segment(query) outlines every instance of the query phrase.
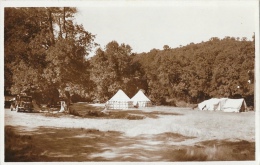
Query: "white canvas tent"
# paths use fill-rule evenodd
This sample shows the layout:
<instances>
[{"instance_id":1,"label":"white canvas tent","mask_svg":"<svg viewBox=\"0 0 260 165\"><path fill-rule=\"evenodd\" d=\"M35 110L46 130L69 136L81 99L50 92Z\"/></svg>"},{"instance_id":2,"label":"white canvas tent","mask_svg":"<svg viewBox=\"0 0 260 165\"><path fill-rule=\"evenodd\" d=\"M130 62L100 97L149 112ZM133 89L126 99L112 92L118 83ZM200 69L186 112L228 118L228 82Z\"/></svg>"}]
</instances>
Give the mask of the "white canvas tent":
<instances>
[{"instance_id":1,"label":"white canvas tent","mask_svg":"<svg viewBox=\"0 0 260 165\"><path fill-rule=\"evenodd\" d=\"M121 90L119 90L111 99L106 102L106 108L109 109L127 109L131 107L133 107L133 105L131 99Z\"/></svg>"},{"instance_id":2,"label":"white canvas tent","mask_svg":"<svg viewBox=\"0 0 260 165\"><path fill-rule=\"evenodd\" d=\"M131 102L132 101L134 106L143 107L148 107L152 105L150 99L146 97L144 93L140 90L136 93L136 95L131 98Z\"/></svg>"},{"instance_id":3,"label":"white canvas tent","mask_svg":"<svg viewBox=\"0 0 260 165\"><path fill-rule=\"evenodd\" d=\"M225 104L223 108L223 111L226 112L245 112L247 107L246 103L244 99L228 99Z\"/></svg>"},{"instance_id":4,"label":"white canvas tent","mask_svg":"<svg viewBox=\"0 0 260 165\"><path fill-rule=\"evenodd\" d=\"M244 99L235 99L221 98L219 99L215 98L211 98L213 99L206 100L198 104L198 108L201 110L217 111L220 110L226 112L242 112L246 111L246 103Z\"/></svg>"},{"instance_id":5,"label":"white canvas tent","mask_svg":"<svg viewBox=\"0 0 260 165\"><path fill-rule=\"evenodd\" d=\"M209 110L211 111L222 110L223 107L227 99L228 98L219 98L221 99L215 98L211 98L213 99L206 100L198 104L198 108L201 110Z\"/></svg>"}]
</instances>

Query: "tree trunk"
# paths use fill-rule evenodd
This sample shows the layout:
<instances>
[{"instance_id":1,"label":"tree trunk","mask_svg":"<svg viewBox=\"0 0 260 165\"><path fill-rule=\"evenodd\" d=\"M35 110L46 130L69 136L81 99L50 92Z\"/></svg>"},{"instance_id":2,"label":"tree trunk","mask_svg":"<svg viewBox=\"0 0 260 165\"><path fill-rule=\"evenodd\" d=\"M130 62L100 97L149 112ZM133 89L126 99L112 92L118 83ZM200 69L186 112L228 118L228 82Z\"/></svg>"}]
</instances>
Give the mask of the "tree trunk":
<instances>
[{"instance_id":1,"label":"tree trunk","mask_svg":"<svg viewBox=\"0 0 260 165\"><path fill-rule=\"evenodd\" d=\"M49 24L49 28L51 37L51 43L54 44L55 44L54 34L53 30L53 26L52 13L50 9L48 9Z\"/></svg>"},{"instance_id":2,"label":"tree trunk","mask_svg":"<svg viewBox=\"0 0 260 165\"><path fill-rule=\"evenodd\" d=\"M59 27L60 29L59 34L59 38L62 38L62 29L61 22L61 18L59 18Z\"/></svg>"},{"instance_id":3,"label":"tree trunk","mask_svg":"<svg viewBox=\"0 0 260 165\"><path fill-rule=\"evenodd\" d=\"M64 6L63 11L63 27L65 35L65 40L67 38L66 25L66 10L65 12L66 8Z\"/></svg>"}]
</instances>

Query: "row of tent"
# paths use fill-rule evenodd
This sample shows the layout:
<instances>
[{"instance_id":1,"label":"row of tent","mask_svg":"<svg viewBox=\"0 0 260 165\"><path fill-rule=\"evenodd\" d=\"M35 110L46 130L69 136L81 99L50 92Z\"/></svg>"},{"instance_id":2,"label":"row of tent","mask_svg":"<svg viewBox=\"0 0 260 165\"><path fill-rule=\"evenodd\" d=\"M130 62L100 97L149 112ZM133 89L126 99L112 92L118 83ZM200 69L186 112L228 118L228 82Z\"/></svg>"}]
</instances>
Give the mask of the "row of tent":
<instances>
[{"instance_id":1,"label":"row of tent","mask_svg":"<svg viewBox=\"0 0 260 165\"><path fill-rule=\"evenodd\" d=\"M245 101L242 97L242 99L238 99L220 98L211 98L213 99L206 100L198 104L199 111L200 110L218 111L231 112L245 112L247 110L247 106Z\"/></svg>"},{"instance_id":2,"label":"row of tent","mask_svg":"<svg viewBox=\"0 0 260 165\"><path fill-rule=\"evenodd\" d=\"M140 90L131 99L121 90L119 90L111 99L106 102L106 108L109 109L126 109L136 107L148 107L152 106L152 104L149 98ZM213 99L206 100L198 104L199 111L200 110L216 111L233 112L244 112L247 110L247 106L245 101L242 97L242 99L219 98L211 98Z\"/></svg>"},{"instance_id":3,"label":"row of tent","mask_svg":"<svg viewBox=\"0 0 260 165\"><path fill-rule=\"evenodd\" d=\"M137 94L130 99L122 90L119 90L111 99L106 102L106 105L107 109L126 109L136 107L148 107L152 106L152 104L149 98L140 90L136 93Z\"/></svg>"}]
</instances>

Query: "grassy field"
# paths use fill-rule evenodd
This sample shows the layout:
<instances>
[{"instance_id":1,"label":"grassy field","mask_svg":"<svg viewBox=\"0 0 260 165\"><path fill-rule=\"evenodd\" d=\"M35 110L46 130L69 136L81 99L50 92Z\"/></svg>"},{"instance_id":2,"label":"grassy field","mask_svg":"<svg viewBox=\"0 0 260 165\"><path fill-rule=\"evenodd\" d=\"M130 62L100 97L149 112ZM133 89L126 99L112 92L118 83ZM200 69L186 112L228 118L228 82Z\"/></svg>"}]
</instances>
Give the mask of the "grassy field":
<instances>
[{"instance_id":1,"label":"grassy field","mask_svg":"<svg viewBox=\"0 0 260 165\"><path fill-rule=\"evenodd\" d=\"M101 112L104 110L104 107L96 106L92 106L88 104L83 103L79 103L77 104L73 104L70 108L72 112L72 114L85 118L94 118L113 119L124 119L135 120L139 120L147 118L158 118L158 115L182 115L179 113L170 112L156 111L149 111L151 112L139 111L138 109L120 110L109 110L105 113Z\"/></svg>"},{"instance_id":2,"label":"grassy field","mask_svg":"<svg viewBox=\"0 0 260 165\"><path fill-rule=\"evenodd\" d=\"M217 140L205 141L197 143L192 146L180 145L170 145L169 142L181 142L195 137L186 137L179 134L171 133L166 133L149 136L144 135L130 138L119 132L111 131L101 132L103 131L88 129L68 129L46 128L41 128L30 135L19 135L15 133L15 128L11 127L5 127L5 134L9 137L5 139L5 162L37 162L68 161L149 161L228 161L254 160L255 142L241 141L234 142L222 140Z\"/></svg>"},{"instance_id":3,"label":"grassy field","mask_svg":"<svg viewBox=\"0 0 260 165\"><path fill-rule=\"evenodd\" d=\"M101 112L105 107L94 107L87 104L82 103L73 105L72 108L76 111L78 115L84 118L111 119L122 119L141 120L145 120L146 123L150 123L155 126L150 129L156 130L157 129L165 130L166 133L170 131L188 136L203 136L204 138L209 137L209 139L215 138L218 139L225 139L229 138L238 139L246 139L251 141L255 141L255 119L254 112L234 113L227 113L220 111L205 111L193 110L190 108L185 108L165 106L158 106L139 109L123 110L112 110L105 114ZM136 134L139 129L137 126L134 130ZM165 124L160 124L163 122Z\"/></svg>"},{"instance_id":4,"label":"grassy field","mask_svg":"<svg viewBox=\"0 0 260 165\"><path fill-rule=\"evenodd\" d=\"M10 162L37 162L41 161L45 162L62 161L135 161L147 162L156 161L230 161L255 160L255 135L254 112L238 113L230 113L193 110L189 108L181 108L161 106L141 109L121 110L114 110L103 113L104 107L96 107L83 103L73 104L72 108L76 116L60 113L18 113L7 111L6 115L5 130L5 161Z\"/></svg>"}]
</instances>

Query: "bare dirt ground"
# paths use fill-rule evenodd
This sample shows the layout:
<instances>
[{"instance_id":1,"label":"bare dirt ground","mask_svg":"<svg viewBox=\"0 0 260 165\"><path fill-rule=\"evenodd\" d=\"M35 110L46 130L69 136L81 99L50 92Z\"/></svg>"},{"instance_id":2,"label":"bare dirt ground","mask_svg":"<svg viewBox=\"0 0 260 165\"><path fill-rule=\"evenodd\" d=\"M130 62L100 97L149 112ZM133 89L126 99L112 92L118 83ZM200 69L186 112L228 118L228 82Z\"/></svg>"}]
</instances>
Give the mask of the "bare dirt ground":
<instances>
[{"instance_id":1,"label":"bare dirt ground","mask_svg":"<svg viewBox=\"0 0 260 165\"><path fill-rule=\"evenodd\" d=\"M66 114L51 115L34 111L34 113L18 113L5 108L5 115L6 141L8 141L8 136L13 137L18 148L11 147L12 141L8 142L5 147L11 149L6 152L5 161L177 161L234 160L255 160L255 112L237 113L229 113L192 110L188 108L165 107L161 106L128 111L129 113L142 115L146 118L139 120L96 118L86 118L74 116ZM157 115L155 117L150 114Z\"/></svg>"}]
</instances>

